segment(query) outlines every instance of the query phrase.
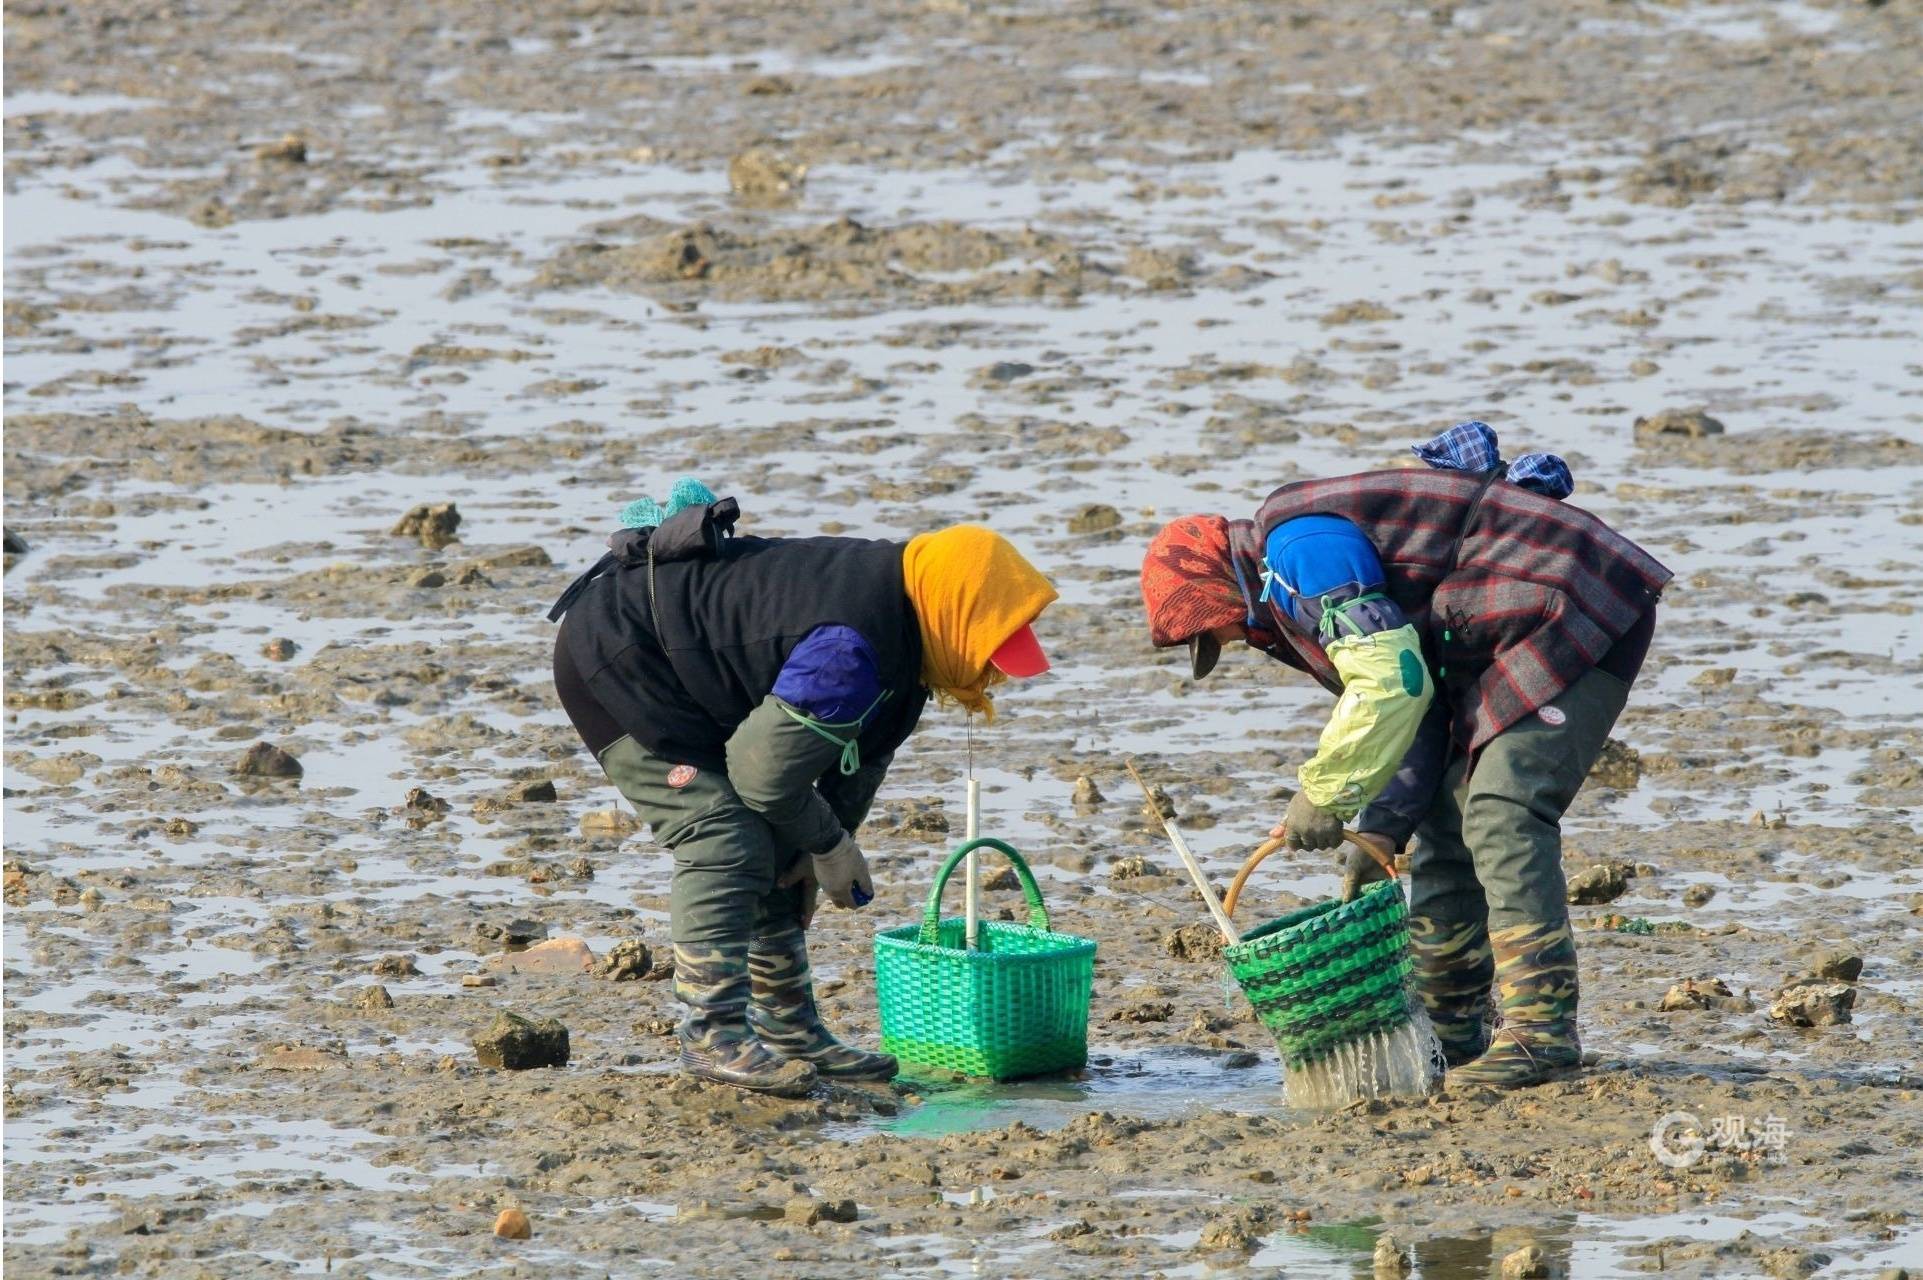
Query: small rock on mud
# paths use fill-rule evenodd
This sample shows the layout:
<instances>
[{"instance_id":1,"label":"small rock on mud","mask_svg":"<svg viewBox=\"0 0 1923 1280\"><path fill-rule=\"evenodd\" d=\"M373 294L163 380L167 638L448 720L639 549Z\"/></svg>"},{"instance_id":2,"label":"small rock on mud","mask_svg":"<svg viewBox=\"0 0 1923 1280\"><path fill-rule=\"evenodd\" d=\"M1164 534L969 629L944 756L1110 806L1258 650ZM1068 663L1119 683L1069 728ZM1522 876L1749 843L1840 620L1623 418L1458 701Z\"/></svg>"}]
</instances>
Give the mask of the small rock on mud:
<instances>
[{"instance_id":1,"label":"small rock on mud","mask_svg":"<svg viewBox=\"0 0 1923 1280\"><path fill-rule=\"evenodd\" d=\"M1163 875L1163 870L1155 863L1142 855L1132 855L1119 859L1111 865L1110 874L1112 879L1119 880Z\"/></svg>"},{"instance_id":2,"label":"small rock on mud","mask_svg":"<svg viewBox=\"0 0 1923 1280\"><path fill-rule=\"evenodd\" d=\"M1856 991L1852 985L1840 982L1793 985L1781 991L1768 1010L1768 1017L1773 1021L1796 1027L1813 1027L1851 1023Z\"/></svg>"},{"instance_id":3,"label":"small rock on mud","mask_svg":"<svg viewBox=\"0 0 1923 1280\"><path fill-rule=\"evenodd\" d=\"M1118 528L1124 521L1118 510L1109 504L1094 503L1081 506L1067 521L1067 531L1072 534L1089 534L1109 531Z\"/></svg>"},{"instance_id":4,"label":"small rock on mud","mask_svg":"<svg viewBox=\"0 0 1923 1280\"><path fill-rule=\"evenodd\" d=\"M280 778L301 778L304 770L297 758L278 746L263 741L255 743L234 765L232 772L237 776Z\"/></svg>"},{"instance_id":5,"label":"small rock on mud","mask_svg":"<svg viewBox=\"0 0 1923 1280\"><path fill-rule=\"evenodd\" d=\"M590 810L582 815L579 825L582 833L587 836L624 837L638 830L640 822L631 814L621 809Z\"/></svg>"},{"instance_id":6,"label":"small rock on mud","mask_svg":"<svg viewBox=\"0 0 1923 1280\"><path fill-rule=\"evenodd\" d=\"M1665 436L1676 436L1695 439L1725 433L1724 424L1699 408L1664 410L1647 417L1638 417L1634 423L1634 434L1638 439Z\"/></svg>"},{"instance_id":7,"label":"small rock on mud","mask_svg":"<svg viewBox=\"0 0 1923 1280\"><path fill-rule=\"evenodd\" d=\"M554 782L544 779L522 783L516 790L515 795L518 800L525 803L551 803L557 801L558 795Z\"/></svg>"},{"instance_id":8,"label":"small rock on mud","mask_svg":"<svg viewBox=\"0 0 1923 1280\"><path fill-rule=\"evenodd\" d=\"M1671 987L1659 1004L1659 1009L1664 1012L1704 1009L1746 1010L1752 1006L1746 997L1737 997L1722 979L1713 977L1704 979L1687 979Z\"/></svg>"},{"instance_id":9,"label":"small rock on mud","mask_svg":"<svg viewBox=\"0 0 1923 1280\"><path fill-rule=\"evenodd\" d=\"M1589 781L1600 786L1621 790L1631 790L1638 785L1643 771L1640 753L1616 739L1609 737L1589 774Z\"/></svg>"},{"instance_id":10,"label":"small rock on mud","mask_svg":"<svg viewBox=\"0 0 1923 1280\"><path fill-rule=\"evenodd\" d=\"M1086 774L1077 776L1070 800L1076 809L1085 810L1092 809L1103 803L1106 798L1092 778Z\"/></svg>"},{"instance_id":11,"label":"small rock on mud","mask_svg":"<svg viewBox=\"0 0 1923 1280\"><path fill-rule=\"evenodd\" d=\"M1407 1274L1411 1268L1410 1256L1395 1236L1385 1232L1377 1241L1372 1256L1372 1265L1375 1275L1382 1278L1397 1277Z\"/></svg>"},{"instance_id":12,"label":"small rock on mud","mask_svg":"<svg viewBox=\"0 0 1923 1280\"><path fill-rule=\"evenodd\" d=\"M570 1055L569 1032L557 1019L549 1018L536 1022L507 1011L501 1011L487 1031L475 1037L473 1045L481 1065L509 1070L519 1070L566 1066Z\"/></svg>"},{"instance_id":13,"label":"small rock on mud","mask_svg":"<svg viewBox=\"0 0 1923 1280\"><path fill-rule=\"evenodd\" d=\"M346 1055L338 1049L298 1045L269 1045L262 1053L258 1065L267 1070L296 1071L326 1070L344 1067L349 1064Z\"/></svg>"},{"instance_id":14,"label":"small rock on mud","mask_svg":"<svg viewBox=\"0 0 1923 1280\"><path fill-rule=\"evenodd\" d=\"M491 970L536 975L565 975L591 973L596 969L595 957L584 941L577 937L564 936L540 942L521 950L510 951L486 958L485 964Z\"/></svg>"},{"instance_id":15,"label":"small rock on mud","mask_svg":"<svg viewBox=\"0 0 1923 1280\"><path fill-rule=\"evenodd\" d=\"M1543 1280L1551 1274L1547 1256L1543 1248L1531 1242L1504 1256L1500 1265L1501 1280Z\"/></svg>"},{"instance_id":16,"label":"small rock on mud","mask_svg":"<svg viewBox=\"0 0 1923 1280\"><path fill-rule=\"evenodd\" d=\"M462 518L455 504L450 503L418 504L409 510L390 531L391 536L416 537L426 548L438 550L457 540L456 533Z\"/></svg>"},{"instance_id":17,"label":"small rock on mud","mask_svg":"<svg viewBox=\"0 0 1923 1280\"><path fill-rule=\"evenodd\" d=\"M355 1005L363 1011L374 1012L388 1010L394 1008L394 1000L384 985L374 984L362 990L355 1000Z\"/></svg>"},{"instance_id":18,"label":"small rock on mud","mask_svg":"<svg viewBox=\"0 0 1923 1280\"><path fill-rule=\"evenodd\" d=\"M1864 966L1863 957L1855 951L1838 948L1815 953L1807 962L1802 975L1790 978L1786 985L1832 982L1855 983L1861 976Z\"/></svg>"},{"instance_id":19,"label":"small rock on mud","mask_svg":"<svg viewBox=\"0 0 1923 1280\"><path fill-rule=\"evenodd\" d=\"M1215 961L1221 957L1225 944L1221 934L1211 927L1203 924L1190 924L1174 929L1164 936L1163 943L1165 951L1175 959L1187 962Z\"/></svg>"},{"instance_id":20,"label":"small rock on mud","mask_svg":"<svg viewBox=\"0 0 1923 1280\"><path fill-rule=\"evenodd\" d=\"M287 661L293 658L299 650L298 644L289 638L277 637L266 642L262 648L262 654L270 660L280 662Z\"/></svg>"},{"instance_id":21,"label":"small rock on mud","mask_svg":"<svg viewBox=\"0 0 1923 1280\"><path fill-rule=\"evenodd\" d=\"M1682 900L1687 907L1698 908L1706 905L1715 897L1715 887L1707 884L1699 883L1688 886L1682 894Z\"/></svg>"},{"instance_id":22,"label":"small rock on mud","mask_svg":"<svg viewBox=\"0 0 1923 1280\"><path fill-rule=\"evenodd\" d=\"M410 826L418 827L445 817L451 807L448 802L429 793L425 788L415 787L407 792L401 805L396 807L396 812L402 815Z\"/></svg>"},{"instance_id":23,"label":"small rock on mud","mask_svg":"<svg viewBox=\"0 0 1923 1280\"><path fill-rule=\"evenodd\" d=\"M525 1212L518 1208L510 1207L500 1211L492 1227L493 1234L500 1239L523 1240L531 1239L531 1224Z\"/></svg>"},{"instance_id":24,"label":"small rock on mud","mask_svg":"<svg viewBox=\"0 0 1923 1280\"><path fill-rule=\"evenodd\" d=\"M375 976L399 979L416 977L420 976L414 954L391 954L382 957L373 963L370 970Z\"/></svg>"},{"instance_id":25,"label":"small rock on mud","mask_svg":"<svg viewBox=\"0 0 1923 1280\"><path fill-rule=\"evenodd\" d=\"M308 159L307 142L298 134L289 133L277 140L259 146L254 150L256 159L270 163L305 164Z\"/></svg>"},{"instance_id":26,"label":"small rock on mud","mask_svg":"<svg viewBox=\"0 0 1923 1280\"><path fill-rule=\"evenodd\" d=\"M814 1226L821 1222L846 1223L857 1221L857 1206L853 1199L823 1200L802 1194L791 1199L783 1207L783 1218L789 1222L804 1226Z\"/></svg>"},{"instance_id":27,"label":"small rock on mud","mask_svg":"<svg viewBox=\"0 0 1923 1280\"><path fill-rule=\"evenodd\" d=\"M1248 1205L1211 1217L1203 1228L1196 1249L1205 1252L1231 1251L1252 1252L1266 1233L1273 1213L1266 1205Z\"/></svg>"},{"instance_id":28,"label":"small rock on mud","mask_svg":"<svg viewBox=\"0 0 1923 1280\"><path fill-rule=\"evenodd\" d=\"M495 942L505 947L526 947L548 937L548 927L538 920L518 917L506 920L479 921L474 926L475 935L485 940Z\"/></svg>"},{"instance_id":29,"label":"small rock on mud","mask_svg":"<svg viewBox=\"0 0 1923 1280\"><path fill-rule=\"evenodd\" d=\"M727 166L730 189L737 195L753 201L770 202L792 198L805 183L807 167L766 148L752 148L733 157Z\"/></svg>"},{"instance_id":30,"label":"small rock on mud","mask_svg":"<svg viewBox=\"0 0 1923 1280\"><path fill-rule=\"evenodd\" d=\"M1593 865L1569 879L1567 886L1567 899L1570 904L1591 905L1611 902L1628 891L1628 876L1621 864L1609 863Z\"/></svg>"},{"instance_id":31,"label":"small rock on mud","mask_svg":"<svg viewBox=\"0 0 1923 1280\"><path fill-rule=\"evenodd\" d=\"M1002 890L1011 890L1020 888L1020 880L1018 874L1010 866L1002 866L981 881L982 889L993 891Z\"/></svg>"},{"instance_id":32,"label":"small rock on mud","mask_svg":"<svg viewBox=\"0 0 1923 1280\"><path fill-rule=\"evenodd\" d=\"M911 800L903 802L898 810L899 814L894 833L920 836L925 838L946 836L950 830L950 825L940 798L931 801Z\"/></svg>"},{"instance_id":33,"label":"small rock on mud","mask_svg":"<svg viewBox=\"0 0 1923 1280\"><path fill-rule=\"evenodd\" d=\"M1174 1016L1174 1005L1167 1001L1142 1001L1115 1009L1109 1016L1109 1021L1130 1024L1142 1024L1166 1022Z\"/></svg>"},{"instance_id":34,"label":"small rock on mud","mask_svg":"<svg viewBox=\"0 0 1923 1280\"><path fill-rule=\"evenodd\" d=\"M650 948L639 939L627 939L616 944L604 957L601 968L602 976L617 982L646 979L653 968L653 957Z\"/></svg>"}]
</instances>

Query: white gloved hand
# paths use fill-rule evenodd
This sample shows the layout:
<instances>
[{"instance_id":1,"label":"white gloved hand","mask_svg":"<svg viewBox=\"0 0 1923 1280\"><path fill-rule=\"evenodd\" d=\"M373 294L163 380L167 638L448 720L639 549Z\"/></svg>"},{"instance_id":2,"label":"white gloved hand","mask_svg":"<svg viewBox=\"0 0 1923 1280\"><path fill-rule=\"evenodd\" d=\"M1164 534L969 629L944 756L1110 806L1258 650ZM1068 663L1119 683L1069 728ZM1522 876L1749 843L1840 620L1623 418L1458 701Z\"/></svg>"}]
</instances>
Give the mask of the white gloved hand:
<instances>
[{"instance_id":1,"label":"white gloved hand","mask_svg":"<svg viewBox=\"0 0 1923 1280\"><path fill-rule=\"evenodd\" d=\"M839 842L827 851L813 856L808 865L798 867L780 882L784 886L799 883L811 877L834 905L843 909L857 909L873 899L873 884L865 857L852 835L844 832Z\"/></svg>"}]
</instances>

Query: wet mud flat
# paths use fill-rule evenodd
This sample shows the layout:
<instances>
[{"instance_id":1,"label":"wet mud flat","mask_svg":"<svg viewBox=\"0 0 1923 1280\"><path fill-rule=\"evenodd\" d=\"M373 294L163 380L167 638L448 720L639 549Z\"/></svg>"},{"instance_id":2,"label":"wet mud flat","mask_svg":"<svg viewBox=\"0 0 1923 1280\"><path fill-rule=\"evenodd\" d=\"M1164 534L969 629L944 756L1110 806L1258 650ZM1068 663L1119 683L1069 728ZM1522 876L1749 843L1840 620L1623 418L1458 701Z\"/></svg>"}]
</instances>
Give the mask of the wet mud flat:
<instances>
[{"instance_id":1,"label":"wet mud flat","mask_svg":"<svg viewBox=\"0 0 1923 1280\"><path fill-rule=\"evenodd\" d=\"M1238 1274L1370 1275L1385 1233L1424 1277L1486 1276L1530 1243L1568 1275L1869 1274L1918 1262L1923 755L1923 229L1923 17L1913 3L1597 3L1264 8L1012 5L202 7L14 5L7 13L5 507L6 1267L22 1275ZM1143 637L1134 574L1148 533L1185 510L1247 511L1280 480L1396 462L1408 443L1468 415L1571 460L1577 497L1678 570L1618 743L1565 820L1591 1065L1582 1078L1509 1097L1448 1095L1305 1117L1282 1106L1272 1044L1233 993L1118 761L1136 753L1223 881L1275 816L1327 710L1319 690L1233 655L1198 685ZM779 1104L678 1080L663 966L667 866L574 742L548 685L546 607L630 499L687 472L739 495L753 530L903 535L959 519L992 519L1057 578L1053 678L1011 693L974 745L991 830L1030 856L1060 927L1100 940L1090 1069L1079 1078L1000 1088L915 1079ZM866 841L880 897L861 915L824 914L813 947L831 1021L873 1038L872 931L911 920L960 819L964 725L938 712L899 758ZM471 1043L503 1009L569 1027L571 1064L521 1073L479 1066ZM1335 889L1331 866L1278 855L1244 908L1277 912ZM532 1219L526 1242L490 1234L503 1207Z\"/></svg>"}]
</instances>

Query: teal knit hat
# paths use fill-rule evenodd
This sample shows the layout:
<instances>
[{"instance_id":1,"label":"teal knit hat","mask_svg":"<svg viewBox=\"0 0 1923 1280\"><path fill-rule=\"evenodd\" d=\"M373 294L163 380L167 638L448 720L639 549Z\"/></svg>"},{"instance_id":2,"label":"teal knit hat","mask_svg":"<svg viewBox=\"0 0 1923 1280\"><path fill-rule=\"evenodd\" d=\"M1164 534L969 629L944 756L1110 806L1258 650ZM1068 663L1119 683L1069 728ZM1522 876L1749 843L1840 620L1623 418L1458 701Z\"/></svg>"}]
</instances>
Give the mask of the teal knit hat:
<instances>
[{"instance_id":1,"label":"teal knit hat","mask_svg":"<svg viewBox=\"0 0 1923 1280\"><path fill-rule=\"evenodd\" d=\"M622 509L619 518L622 527L635 529L657 527L670 517L691 506L704 506L718 501L716 495L703 483L691 477L683 477L674 483L666 506L649 497L638 498Z\"/></svg>"}]
</instances>

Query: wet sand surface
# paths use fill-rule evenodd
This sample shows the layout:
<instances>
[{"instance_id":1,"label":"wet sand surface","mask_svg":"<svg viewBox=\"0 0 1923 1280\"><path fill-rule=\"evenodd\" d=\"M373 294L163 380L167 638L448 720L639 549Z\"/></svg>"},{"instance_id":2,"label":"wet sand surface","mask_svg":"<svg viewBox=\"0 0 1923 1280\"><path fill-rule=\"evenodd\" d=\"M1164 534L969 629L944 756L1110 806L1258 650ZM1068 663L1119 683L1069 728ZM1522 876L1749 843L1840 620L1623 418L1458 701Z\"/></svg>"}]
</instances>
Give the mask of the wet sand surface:
<instances>
[{"instance_id":1,"label":"wet sand surface","mask_svg":"<svg viewBox=\"0 0 1923 1280\"><path fill-rule=\"evenodd\" d=\"M1923 1258L1919 813L1923 795L1923 10L1912 2L1094 6L932 0L900 5L284 4L9 6L6 60L6 1268L22 1275L1366 1275L1386 1231L1425 1277L1481 1276L1530 1241L1570 1275L1868 1274ZM1619 743L1565 820L1568 872L1613 865L1615 900L1578 906L1588 1072L1512 1097L1452 1094L1307 1117L1283 1107L1273 1047L1190 929L1204 917L1119 767L1137 753L1222 881L1275 818L1328 708L1308 682L1236 653L1200 685L1146 644L1134 574L1148 533L1186 510L1246 513L1281 480L1398 463L1408 443L1467 416L1570 459L1587 506L1678 571ZM553 700L544 610L631 499L691 472L742 498L747 530L903 535L962 519L992 520L1054 575L1064 594L1043 627L1059 664L974 737L987 829L1030 855L1060 927L1100 940L1088 1072L1006 1089L920 1081L763 1102L676 1078L668 983L603 963L623 941L666 949L666 858L627 822ZM872 931L914 919L939 853L961 828L964 723L936 712L900 757L866 839L880 895L863 914L823 913L813 944L831 1021L873 1039ZM569 1026L566 1070L489 1071L468 1044L504 1008ZM1278 912L1337 886L1323 856L1272 858L1245 909ZM1798 1028L1768 1014L1793 976L1842 985L1850 1021ZM1689 1168L1661 1164L1648 1136L1673 1111L1714 1132ZM549 974L507 949L541 937L582 939L594 959L563 949ZM490 1235L507 1206L532 1218L531 1241Z\"/></svg>"}]
</instances>

